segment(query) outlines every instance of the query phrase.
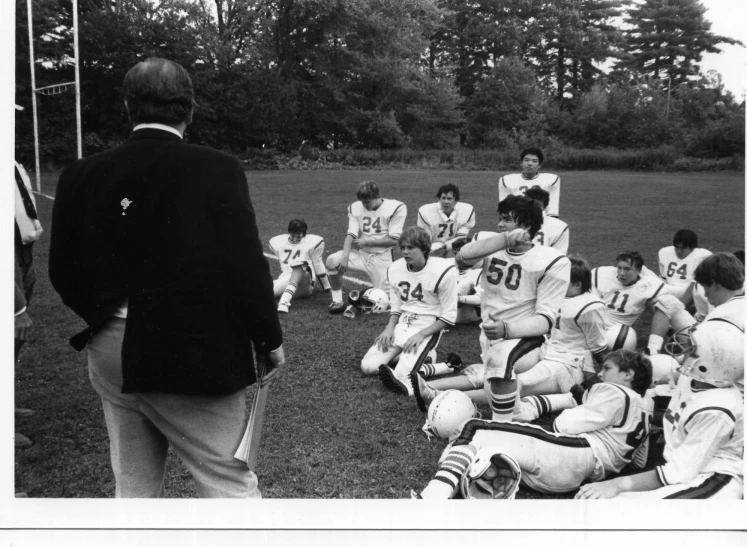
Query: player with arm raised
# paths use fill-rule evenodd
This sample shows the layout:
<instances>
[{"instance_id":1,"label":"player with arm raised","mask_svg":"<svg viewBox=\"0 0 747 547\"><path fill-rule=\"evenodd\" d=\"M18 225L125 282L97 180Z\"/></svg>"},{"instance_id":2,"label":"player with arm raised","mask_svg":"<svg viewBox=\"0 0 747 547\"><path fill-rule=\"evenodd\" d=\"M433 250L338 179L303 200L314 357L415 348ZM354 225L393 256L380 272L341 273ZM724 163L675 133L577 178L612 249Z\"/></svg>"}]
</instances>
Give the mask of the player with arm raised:
<instances>
[{"instance_id":1,"label":"player with arm raised","mask_svg":"<svg viewBox=\"0 0 747 547\"><path fill-rule=\"evenodd\" d=\"M571 492L587 480L598 481L620 471L633 460L634 455L647 437L651 408L642 395L651 382L651 367L646 356L620 349L606 357L599 375L602 382L594 385L584 395L578 407L570 393L549 396L568 399L569 405L554 421L552 433L536 425L497 422L475 419L469 420L441 459L438 471L420 495L424 499L449 499L460 490L464 498L512 499L521 483L536 491L550 493Z\"/></svg>"},{"instance_id":2,"label":"player with arm raised","mask_svg":"<svg viewBox=\"0 0 747 547\"><path fill-rule=\"evenodd\" d=\"M538 231L533 240L535 244L543 245L554 248L564 255L568 255L569 239L569 229L567 224L563 221L555 217L549 216L545 212L549 204L550 198L550 193L535 185L525 191L525 196L538 201L542 204L544 217L542 228Z\"/></svg>"},{"instance_id":3,"label":"player with arm raised","mask_svg":"<svg viewBox=\"0 0 747 547\"><path fill-rule=\"evenodd\" d=\"M358 271L366 274L374 287L389 292L386 276L387 269L392 263L392 248L397 244L403 229L407 211L405 204L396 200L381 198L379 189L375 182L365 181L358 186L357 194L358 200L348 207L349 224L342 250L332 254L327 259L326 264L331 287L332 301L328 311L333 314L343 313L345 306L342 295L342 275L348 270Z\"/></svg>"},{"instance_id":4,"label":"player with arm raised","mask_svg":"<svg viewBox=\"0 0 747 547\"><path fill-rule=\"evenodd\" d=\"M288 226L288 233L279 235L272 238L269 243L270 247L276 255L281 267L281 274L274 282L274 293L276 298L280 297L278 312L288 313L293 296L301 298L308 297L313 293L315 282L318 278L325 290L329 290L330 286L323 259L325 244L323 238L317 235L307 234L308 227L304 219L292 219Z\"/></svg>"},{"instance_id":5,"label":"player with arm raised","mask_svg":"<svg viewBox=\"0 0 747 547\"><path fill-rule=\"evenodd\" d=\"M387 272L390 285L390 318L386 327L365 355L361 363L362 372L369 375L378 373L386 386L390 389L412 395L413 391L410 385L410 372L417 373L430 352L436 348L444 328L455 323L457 311L456 270L453 260L429 256L431 242L429 234L421 228L414 226L406 229L402 234L399 245L404 257L392 263ZM393 371L389 366L396 356L400 356Z\"/></svg>"},{"instance_id":6,"label":"player with arm raised","mask_svg":"<svg viewBox=\"0 0 747 547\"><path fill-rule=\"evenodd\" d=\"M732 324L721 321L706 321L677 334L667 344L667 349L682 362L679 380L664 417L664 463L649 471L583 486L575 497L581 499L592 499L620 497L641 497L661 499L742 499L744 474L744 400L734 384L744 373L744 333Z\"/></svg>"},{"instance_id":7,"label":"player with arm raised","mask_svg":"<svg viewBox=\"0 0 747 547\"><path fill-rule=\"evenodd\" d=\"M437 192L438 202L424 205L418 210L417 225L423 228L430 233L432 240L431 256L453 257L452 243L460 239L466 239L470 231L475 225L475 212L473 206L460 201L459 187L451 183L440 187Z\"/></svg>"},{"instance_id":8,"label":"player with arm raised","mask_svg":"<svg viewBox=\"0 0 747 547\"><path fill-rule=\"evenodd\" d=\"M484 259L480 282L482 319L480 340L483 364L468 366L460 376L439 381L439 388L466 390L469 396L479 401L489 400L495 421L511 421L518 392L516 374L524 371L526 363L537 364L537 352L544 341L544 334L550 331L566 294L570 280L570 261L553 249L531 243L531 239L542 225L542 211L539 203L524 197L510 196L498 204L499 234L469 243L462 248L456 258L458 265L465 268Z\"/></svg>"},{"instance_id":9,"label":"player with arm raised","mask_svg":"<svg viewBox=\"0 0 747 547\"><path fill-rule=\"evenodd\" d=\"M557 217L559 213L559 199L561 180L559 176L549 173L540 173L539 170L544 160L544 155L540 149L532 147L522 151L520 157L522 172L505 175L499 180L498 189L499 202L503 200L510 195L522 195L530 187L536 185L550 193L550 201L546 211L548 216Z\"/></svg>"}]
</instances>

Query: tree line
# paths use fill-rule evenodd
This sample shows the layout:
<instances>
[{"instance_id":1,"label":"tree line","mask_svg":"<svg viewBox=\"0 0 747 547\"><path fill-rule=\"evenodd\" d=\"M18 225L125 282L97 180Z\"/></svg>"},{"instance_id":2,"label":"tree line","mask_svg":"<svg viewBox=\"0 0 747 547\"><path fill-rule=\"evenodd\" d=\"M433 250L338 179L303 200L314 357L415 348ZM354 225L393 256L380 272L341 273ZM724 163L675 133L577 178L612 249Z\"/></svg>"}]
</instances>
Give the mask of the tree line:
<instances>
[{"instance_id":1,"label":"tree line","mask_svg":"<svg viewBox=\"0 0 747 547\"><path fill-rule=\"evenodd\" d=\"M84 154L91 154L123 141L130 130L120 93L123 76L134 63L154 55L175 60L187 68L195 86L197 107L188 139L240 155L254 149L295 150L302 146L323 149L402 149L505 148L530 143L556 143L579 148L643 148L672 146L691 156L720 157L744 153L744 102L725 90L718 73L702 74L699 64L704 52L719 52L719 45L741 43L711 32L705 8L698 0L330 0L79 0L79 35ZM33 24L37 87L73 80L72 0L33 0ZM73 93L38 95L42 161L53 166L69 161L76 155ZM26 161L33 157L29 52L26 0L16 0L16 103L28 108L16 116L16 156Z\"/></svg>"}]
</instances>

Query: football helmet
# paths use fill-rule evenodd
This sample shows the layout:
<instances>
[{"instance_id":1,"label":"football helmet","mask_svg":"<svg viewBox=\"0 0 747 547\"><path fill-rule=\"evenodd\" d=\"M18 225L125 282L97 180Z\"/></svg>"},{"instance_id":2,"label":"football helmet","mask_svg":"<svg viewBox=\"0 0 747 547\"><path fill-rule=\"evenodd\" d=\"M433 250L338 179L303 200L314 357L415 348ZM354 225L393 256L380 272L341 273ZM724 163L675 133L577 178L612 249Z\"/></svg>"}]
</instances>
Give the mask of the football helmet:
<instances>
[{"instance_id":1,"label":"football helmet","mask_svg":"<svg viewBox=\"0 0 747 547\"><path fill-rule=\"evenodd\" d=\"M615 324L607 330L606 335L607 346L609 350L623 349L631 351L635 351L637 344L637 335L634 329L630 325Z\"/></svg>"},{"instance_id":2,"label":"football helmet","mask_svg":"<svg viewBox=\"0 0 747 547\"><path fill-rule=\"evenodd\" d=\"M653 355L649 357L652 367L652 380L654 384L660 383L669 379L673 378L674 373L679 372L680 364L671 356L663 353L661 354Z\"/></svg>"},{"instance_id":3,"label":"football helmet","mask_svg":"<svg viewBox=\"0 0 747 547\"><path fill-rule=\"evenodd\" d=\"M464 392L456 390L447 390L442 392L434 398L428 409L426 424L426 430L441 439L449 440L460 432L464 424L471 418L479 416L479 411L471 399Z\"/></svg>"},{"instance_id":4,"label":"football helmet","mask_svg":"<svg viewBox=\"0 0 747 547\"><path fill-rule=\"evenodd\" d=\"M357 290L350 291L348 298L349 304L361 309L367 313L383 313L387 311L389 307L389 299L386 293L382 289L371 288L362 293Z\"/></svg>"},{"instance_id":5,"label":"football helmet","mask_svg":"<svg viewBox=\"0 0 747 547\"><path fill-rule=\"evenodd\" d=\"M464 499L514 499L521 479L521 470L518 464L510 455L501 452L495 447L488 446L478 450L473 461L460 480L460 491Z\"/></svg>"},{"instance_id":6,"label":"football helmet","mask_svg":"<svg viewBox=\"0 0 747 547\"><path fill-rule=\"evenodd\" d=\"M682 329L670 337L664 348L681 363L680 372L694 379L719 387L728 387L744 376L744 336L741 330L730 323L723 321L706 321Z\"/></svg>"}]
</instances>

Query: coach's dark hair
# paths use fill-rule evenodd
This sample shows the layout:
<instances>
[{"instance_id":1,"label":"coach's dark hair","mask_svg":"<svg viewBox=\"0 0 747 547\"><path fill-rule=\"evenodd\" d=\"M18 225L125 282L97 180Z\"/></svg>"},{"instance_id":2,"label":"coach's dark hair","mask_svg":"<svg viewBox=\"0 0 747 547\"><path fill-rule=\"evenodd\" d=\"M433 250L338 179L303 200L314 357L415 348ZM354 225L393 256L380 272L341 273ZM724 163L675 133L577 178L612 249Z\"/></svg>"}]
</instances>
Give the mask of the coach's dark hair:
<instances>
[{"instance_id":1,"label":"coach's dark hair","mask_svg":"<svg viewBox=\"0 0 747 547\"><path fill-rule=\"evenodd\" d=\"M695 281L703 286L715 283L729 290L737 290L742 288L744 284L745 272L744 264L732 253L723 252L719 252L710 255L701 261L699 265L695 268L694 277Z\"/></svg>"},{"instance_id":2,"label":"coach's dark hair","mask_svg":"<svg viewBox=\"0 0 747 547\"><path fill-rule=\"evenodd\" d=\"M424 229L418 226L411 226L404 229L399 240L399 245L401 249L404 245L410 245L419 248L423 253L427 261L431 248L431 234Z\"/></svg>"},{"instance_id":3,"label":"coach's dark hair","mask_svg":"<svg viewBox=\"0 0 747 547\"><path fill-rule=\"evenodd\" d=\"M639 271L643 268L644 264L644 260L639 252L635 251L628 250L620 254L616 258L616 263L619 263L621 261L628 261L634 267Z\"/></svg>"},{"instance_id":4,"label":"coach's dark hair","mask_svg":"<svg viewBox=\"0 0 747 547\"><path fill-rule=\"evenodd\" d=\"M571 263L571 269L570 280L571 284L576 283L581 283L582 293L590 292L592 282L591 269L590 263L580 255L576 254L568 257Z\"/></svg>"},{"instance_id":5,"label":"coach's dark hair","mask_svg":"<svg viewBox=\"0 0 747 547\"><path fill-rule=\"evenodd\" d=\"M371 200L380 198L380 191L376 183L372 181L364 181L359 184L357 191L357 198L362 201L367 200Z\"/></svg>"},{"instance_id":6,"label":"coach's dark hair","mask_svg":"<svg viewBox=\"0 0 747 547\"><path fill-rule=\"evenodd\" d=\"M649 359L645 354L622 349L612 351L606 355L605 360L610 360L616 364L620 372L625 372L632 370L634 374L631 384L631 389L643 397L648 389L652 386L652 365Z\"/></svg>"},{"instance_id":7,"label":"coach's dark hair","mask_svg":"<svg viewBox=\"0 0 747 547\"><path fill-rule=\"evenodd\" d=\"M442 194L451 192L453 194L455 201L460 201L460 196L459 189L457 185L451 183L444 185L438 188L437 197L440 198Z\"/></svg>"},{"instance_id":8,"label":"coach's dark hair","mask_svg":"<svg viewBox=\"0 0 747 547\"><path fill-rule=\"evenodd\" d=\"M304 237L306 235L308 228L307 224L304 219L292 219L288 225L288 234L297 233L303 233Z\"/></svg>"},{"instance_id":9,"label":"coach's dark hair","mask_svg":"<svg viewBox=\"0 0 747 547\"><path fill-rule=\"evenodd\" d=\"M498 204L498 212L501 216L509 214L513 217L518 226L527 227L530 238L534 238L537 232L541 229L543 222L543 210L541 204L535 200L530 199L522 196L509 195Z\"/></svg>"},{"instance_id":10,"label":"coach's dark hair","mask_svg":"<svg viewBox=\"0 0 747 547\"><path fill-rule=\"evenodd\" d=\"M524 157L529 154L537 156L539 160L540 166L544 160L544 156L542 152L539 148L535 147L530 147L523 150L520 154L520 161L523 161Z\"/></svg>"},{"instance_id":11,"label":"coach's dark hair","mask_svg":"<svg viewBox=\"0 0 747 547\"><path fill-rule=\"evenodd\" d=\"M191 123L195 104L192 83L188 74L182 66L170 60L159 58L149 58L137 64L127 72L123 82L123 93L130 121L135 124L146 123L159 123L168 124Z\"/></svg>"},{"instance_id":12,"label":"coach's dark hair","mask_svg":"<svg viewBox=\"0 0 747 547\"><path fill-rule=\"evenodd\" d=\"M525 191L524 194L525 197L538 201L543 205L543 209L548 207L550 199L550 194L539 186L535 185Z\"/></svg>"},{"instance_id":13,"label":"coach's dark hair","mask_svg":"<svg viewBox=\"0 0 747 547\"><path fill-rule=\"evenodd\" d=\"M681 229L676 232L673 238L673 245L676 246L679 244L683 247L693 249L697 248L698 244L698 239L696 233L688 229Z\"/></svg>"}]
</instances>

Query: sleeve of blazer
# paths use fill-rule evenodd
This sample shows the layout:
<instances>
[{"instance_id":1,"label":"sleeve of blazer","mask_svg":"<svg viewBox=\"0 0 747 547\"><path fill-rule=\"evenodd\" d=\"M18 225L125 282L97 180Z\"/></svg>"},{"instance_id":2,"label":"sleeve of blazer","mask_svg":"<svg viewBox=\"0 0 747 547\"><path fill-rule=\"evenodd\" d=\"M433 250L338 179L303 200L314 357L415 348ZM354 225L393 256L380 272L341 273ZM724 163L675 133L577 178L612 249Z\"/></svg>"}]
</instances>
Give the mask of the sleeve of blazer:
<instances>
[{"instance_id":1,"label":"sleeve of blazer","mask_svg":"<svg viewBox=\"0 0 747 547\"><path fill-rule=\"evenodd\" d=\"M216 224L221 256L226 267L231 290L234 294L239 308L246 319L249 333L256 348L265 343L268 350L274 350L282 344L282 333L278 317L269 265L265 257L256 222L256 216L249 194L246 177L238 161L232 158L226 165L224 173L214 173Z\"/></svg>"}]
</instances>

